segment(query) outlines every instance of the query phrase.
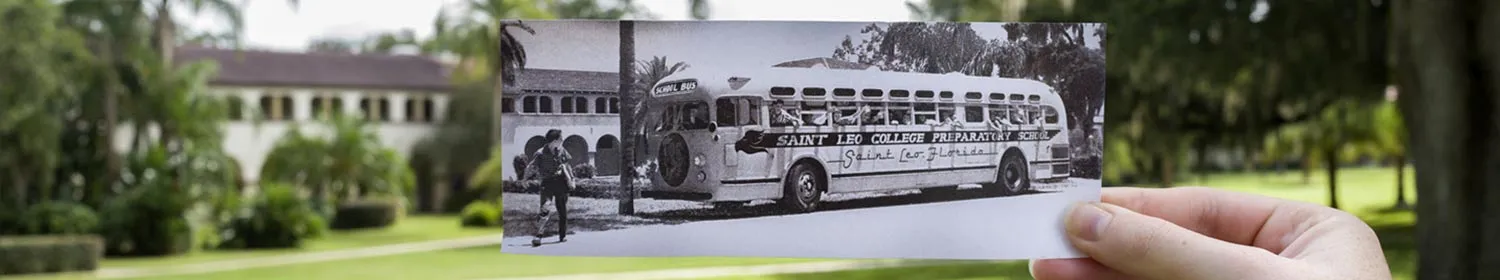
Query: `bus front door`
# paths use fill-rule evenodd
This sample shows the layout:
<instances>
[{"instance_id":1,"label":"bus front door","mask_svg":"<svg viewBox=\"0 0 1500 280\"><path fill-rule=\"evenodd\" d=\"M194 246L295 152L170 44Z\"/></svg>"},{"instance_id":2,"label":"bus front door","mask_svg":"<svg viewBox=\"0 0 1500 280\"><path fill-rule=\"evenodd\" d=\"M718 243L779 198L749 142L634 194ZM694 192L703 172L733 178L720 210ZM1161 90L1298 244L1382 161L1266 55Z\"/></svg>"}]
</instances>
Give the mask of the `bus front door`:
<instances>
[{"instance_id":1,"label":"bus front door","mask_svg":"<svg viewBox=\"0 0 1500 280\"><path fill-rule=\"evenodd\" d=\"M718 129L716 142L723 145L723 162L722 175L724 182L754 182L772 179L779 174L774 154L782 150L765 147L768 139L764 136L767 132L767 126L765 122L766 114L759 99L743 97L725 97L717 102Z\"/></svg>"}]
</instances>

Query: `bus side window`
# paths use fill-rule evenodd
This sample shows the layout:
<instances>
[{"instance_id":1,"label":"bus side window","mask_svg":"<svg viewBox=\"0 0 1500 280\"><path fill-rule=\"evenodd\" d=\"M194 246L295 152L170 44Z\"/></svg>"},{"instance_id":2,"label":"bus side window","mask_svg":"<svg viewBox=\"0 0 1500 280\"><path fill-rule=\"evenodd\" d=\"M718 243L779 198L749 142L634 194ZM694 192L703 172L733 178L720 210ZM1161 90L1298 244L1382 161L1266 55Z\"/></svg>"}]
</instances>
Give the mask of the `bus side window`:
<instances>
[{"instance_id":1,"label":"bus side window","mask_svg":"<svg viewBox=\"0 0 1500 280\"><path fill-rule=\"evenodd\" d=\"M1025 109L1024 105L1016 104L1007 104L1007 110L1009 114L1010 123L1013 125L1023 125L1028 123L1026 118Z\"/></svg>"},{"instance_id":2,"label":"bus side window","mask_svg":"<svg viewBox=\"0 0 1500 280\"><path fill-rule=\"evenodd\" d=\"M823 126L828 125L831 121L829 118L828 106L827 102L815 101L801 101L801 114L800 116L804 124L808 126Z\"/></svg>"},{"instance_id":3,"label":"bus side window","mask_svg":"<svg viewBox=\"0 0 1500 280\"><path fill-rule=\"evenodd\" d=\"M762 110L760 104L760 99L745 98L740 100L740 103L744 105L740 111L738 125L744 126L747 125L759 125Z\"/></svg>"},{"instance_id":4,"label":"bus side window","mask_svg":"<svg viewBox=\"0 0 1500 280\"><path fill-rule=\"evenodd\" d=\"M788 104L783 100L779 99L773 101L770 105L772 112L770 116L772 125L778 127L793 126L800 125L800 116L794 105Z\"/></svg>"},{"instance_id":5,"label":"bus side window","mask_svg":"<svg viewBox=\"0 0 1500 280\"><path fill-rule=\"evenodd\" d=\"M1028 123L1033 125L1037 125L1041 124L1042 120L1042 113L1039 105L1028 105L1027 107L1029 115Z\"/></svg>"},{"instance_id":6,"label":"bus side window","mask_svg":"<svg viewBox=\"0 0 1500 280\"><path fill-rule=\"evenodd\" d=\"M937 103L938 111L938 122L946 124L959 122L956 115L956 105L949 103Z\"/></svg>"},{"instance_id":7,"label":"bus side window","mask_svg":"<svg viewBox=\"0 0 1500 280\"><path fill-rule=\"evenodd\" d=\"M912 119L912 110L911 103L906 103L891 103L888 110L889 114L889 124L894 125L906 125L913 124Z\"/></svg>"},{"instance_id":8,"label":"bus side window","mask_svg":"<svg viewBox=\"0 0 1500 280\"><path fill-rule=\"evenodd\" d=\"M1058 111L1052 106L1044 106L1044 115L1046 124L1056 124L1059 122L1059 118Z\"/></svg>"},{"instance_id":9,"label":"bus side window","mask_svg":"<svg viewBox=\"0 0 1500 280\"><path fill-rule=\"evenodd\" d=\"M964 118L965 122L970 123L985 123L985 111L984 107L977 105L969 105L964 107Z\"/></svg>"},{"instance_id":10,"label":"bus side window","mask_svg":"<svg viewBox=\"0 0 1500 280\"><path fill-rule=\"evenodd\" d=\"M734 98L721 98L716 101L716 120L719 126L724 127L735 126L738 115L743 114L738 109Z\"/></svg>"},{"instance_id":11,"label":"bus side window","mask_svg":"<svg viewBox=\"0 0 1500 280\"><path fill-rule=\"evenodd\" d=\"M885 104L880 102L874 102L863 105L868 106L869 110L865 112L863 118L862 116L861 124L866 125L884 125L889 123L889 114Z\"/></svg>"},{"instance_id":12,"label":"bus side window","mask_svg":"<svg viewBox=\"0 0 1500 280\"><path fill-rule=\"evenodd\" d=\"M942 121L937 119L938 115L937 109L935 103L914 103L914 114L915 120L914 124L932 124L939 123Z\"/></svg>"}]
</instances>

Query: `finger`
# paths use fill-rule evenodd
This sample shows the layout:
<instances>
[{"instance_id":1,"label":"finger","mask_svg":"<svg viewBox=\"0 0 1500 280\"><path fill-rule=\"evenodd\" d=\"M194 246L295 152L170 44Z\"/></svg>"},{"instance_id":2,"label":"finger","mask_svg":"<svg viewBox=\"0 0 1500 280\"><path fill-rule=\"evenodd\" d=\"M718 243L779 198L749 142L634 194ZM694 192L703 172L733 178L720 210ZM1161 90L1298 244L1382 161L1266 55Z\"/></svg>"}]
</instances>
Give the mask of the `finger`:
<instances>
[{"instance_id":1,"label":"finger","mask_svg":"<svg viewBox=\"0 0 1500 280\"><path fill-rule=\"evenodd\" d=\"M1067 232L1073 245L1099 263L1131 276L1152 279L1231 279L1263 275L1281 265L1292 265L1288 261L1266 250L1227 242L1209 237L1179 226L1165 220L1141 214L1122 207L1104 203L1091 203L1076 205L1067 218Z\"/></svg>"},{"instance_id":2,"label":"finger","mask_svg":"<svg viewBox=\"0 0 1500 280\"><path fill-rule=\"evenodd\" d=\"M1030 267L1030 272L1033 278L1039 280L1101 279L1102 280L1115 279L1130 279L1128 276L1119 271L1107 267L1091 259L1085 258L1078 259L1050 259L1034 260L1029 263Z\"/></svg>"},{"instance_id":3,"label":"finger","mask_svg":"<svg viewBox=\"0 0 1500 280\"><path fill-rule=\"evenodd\" d=\"M1289 244L1280 237L1294 230L1301 221L1317 219L1336 214L1337 210L1312 204L1209 188L1183 187L1162 189L1120 188L1104 188L1102 195L1102 201L1148 216L1156 217L1179 226L1207 236L1233 243L1258 247L1280 254Z\"/></svg>"}]
</instances>

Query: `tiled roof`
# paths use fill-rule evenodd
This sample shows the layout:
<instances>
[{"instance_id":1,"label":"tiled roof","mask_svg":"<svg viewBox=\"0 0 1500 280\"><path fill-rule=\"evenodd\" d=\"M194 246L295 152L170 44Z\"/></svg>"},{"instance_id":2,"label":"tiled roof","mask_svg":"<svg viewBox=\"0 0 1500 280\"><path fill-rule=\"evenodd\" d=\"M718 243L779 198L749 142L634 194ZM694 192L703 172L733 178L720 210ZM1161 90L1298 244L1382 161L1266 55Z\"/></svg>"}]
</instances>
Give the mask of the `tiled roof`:
<instances>
[{"instance_id":1,"label":"tiled roof","mask_svg":"<svg viewBox=\"0 0 1500 280\"><path fill-rule=\"evenodd\" d=\"M520 71L517 81L513 87L518 87L526 91L539 92L584 92L608 94L617 94L619 86L619 75L614 72L605 72L527 68ZM510 88L506 90L514 90Z\"/></svg>"},{"instance_id":2,"label":"tiled roof","mask_svg":"<svg viewBox=\"0 0 1500 280\"><path fill-rule=\"evenodd\" d=\"M451 88L445 67L439 62L425 57L409 55L392 55L309 53L217 49L191 46L184 46L177 49L174 60L179 63L203 60L213 60L218 62L219 68L218 75L209 82L216 85L251 86L327 87L425 91L447 91Z\"/></svg>"},{"instance_id":3,"label":"tiled roof","mask_svg":"<svg viewBox=\"0 0 1500 280\"><path fill-rule=\"evenodd\" d=\"M812 58L790 61L774 65L774 67L784 67L809 68L817 65L821 65L826 68L833 69L841 69L864 70L870 67L869 65L823 57L817 58Z\"/></svg>"}]
</instances>

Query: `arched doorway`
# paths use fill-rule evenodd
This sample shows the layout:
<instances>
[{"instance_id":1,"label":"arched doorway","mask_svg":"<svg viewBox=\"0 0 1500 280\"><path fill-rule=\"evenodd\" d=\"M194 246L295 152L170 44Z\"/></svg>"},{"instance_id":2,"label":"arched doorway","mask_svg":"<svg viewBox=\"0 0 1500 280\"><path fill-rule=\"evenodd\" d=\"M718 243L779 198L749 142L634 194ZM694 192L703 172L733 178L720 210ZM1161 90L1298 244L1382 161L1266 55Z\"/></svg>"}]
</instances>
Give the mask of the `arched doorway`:
<instances>
[{"instance_id":1,"label":"arched doorway","mask_svg":"<svg viewBox=\"0 0 1500 280\"><path fill-rule=\"evenodd\" d=\"M566 137L563 143L564 148L572 157L568 163L569 167L590 162L590 156L588 153L588 145L586 140L582 137L577 135Z\"/></svg>"},{"instance_id":2,"label":"arched doorway","mask_svg":"<svg viewBox=\"0 0 1500 280\"><path fill-rule=\"evenodd\" d=\"M619 153L619 149L618 140L615 136L606 134L599 139L596 143L596 155L595 160L596 174L600 176L615 176L619 175L621 163L621 157Z\"/></svg>"},{"instance_id":3,"label":"arched doorway","mask_svg":"<svg viewBox=\"0 0 1500 280\"><path fill-rule=\"evenodd\" d=\"M524 155L523 156L529 159L534 153L546 144L545 138L538 136L534 136L527 141L525 145Z\"/></svg>"}]
</instances>

